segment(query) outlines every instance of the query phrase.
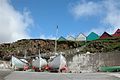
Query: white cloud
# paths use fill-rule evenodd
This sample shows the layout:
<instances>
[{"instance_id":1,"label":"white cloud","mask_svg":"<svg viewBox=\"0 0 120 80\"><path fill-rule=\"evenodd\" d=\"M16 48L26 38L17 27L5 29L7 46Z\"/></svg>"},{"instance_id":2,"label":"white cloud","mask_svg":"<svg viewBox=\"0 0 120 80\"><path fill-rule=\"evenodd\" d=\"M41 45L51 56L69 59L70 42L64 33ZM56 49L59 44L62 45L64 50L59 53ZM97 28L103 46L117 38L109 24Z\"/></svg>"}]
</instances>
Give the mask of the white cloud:
<instances>
[{"instance_id":1,"label":"white cloud","mask_svg":"<svg viewBox=\"0 0 120 80\"><path fill-rule=\"evenodd\" d=\"M100 10L101 6L99 6L99 4L91 1L89 2L80 2L76 4L73 5L72 8L73 15L77 18L84 16L90 16L95 15L100 12L101 12L101 8Z\"/></svg>"},{"instance_id":2,"label":"white cloud","mask_svg":"<svg viewBox=\"0 0 120 80\"><path fill-rule=\"evenodd\" d=\"M104 19L103 18L103 23L111 25L112 26L108 28L110 29L106 30L109 31L111 33L119 28L120 28L120 2L117 0L111 0L107 2L104 2L106 9L107 13L106 11L106 15Z\"/></svg>"},{"instance_id":3,"label":"white cloud","mask_svg":"<svg viewBox=\"0 0 120 80\"><path fill-rule=\"evenodd\" d=\"M96 25L97 27L90 30L91 31L97 32L97 33L99 32L100 34L104 32L105 31L109 32L111 34L117 30L119 27L120 29L120 1L118 0L102 0L97 2L93 1L87 1L89 2L84 1L84 3L79 2L81 3L75 5L72 7L72 11L75 17L80 18L84 16L95 16L93 15L98 16L102 15L102 17L100 21L98 22L102 23L102 27L101 25L99 26Z\"/></svg>"},{"instance_id":4,"label":"white cloud","mask_svg":"<svg viewBox=\"0 0 120 80\"><path fill-rule=\"evenodd\" d=\"M27 32L28 31L28 27L33 24L33 21L30 15L30 12L25 9L22 13L21 13L14 8L10 3L10 0L0 0L0 43L7 42L11 42L15 41L19 39L25 38L29 38L30 37Z\"/></svg>"}]
</instances>

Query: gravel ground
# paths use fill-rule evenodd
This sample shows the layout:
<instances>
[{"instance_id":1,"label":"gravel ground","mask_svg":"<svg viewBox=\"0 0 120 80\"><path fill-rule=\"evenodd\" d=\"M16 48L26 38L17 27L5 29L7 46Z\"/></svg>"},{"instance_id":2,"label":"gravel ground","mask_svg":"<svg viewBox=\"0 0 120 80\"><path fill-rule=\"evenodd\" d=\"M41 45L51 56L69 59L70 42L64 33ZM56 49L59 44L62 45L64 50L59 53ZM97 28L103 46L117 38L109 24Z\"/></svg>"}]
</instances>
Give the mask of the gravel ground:
<instances>
[{"instance_id":1,"label":"gravel ground","mask_svg":"<svg viewBox=\"0 0 120 80\"><path fill-rule=\"evenodd\" d=\"M0 80L4 80L4 78L12 72L11 70L7 69L0 69Z\"/></svg>"},{"instance_id":2,"label":"gravel ground","mask_svg":"<svg viewBox=\"0 0 120 80\"><path fill-rule=\"evenodd\" d=\"M107 75L110 73L48 73L34 72L22 72L16 71L14 72L13 72L9 75L5 77L5 80L120 80L120 78L112 75Z\"/></svg>"}]
</instances>

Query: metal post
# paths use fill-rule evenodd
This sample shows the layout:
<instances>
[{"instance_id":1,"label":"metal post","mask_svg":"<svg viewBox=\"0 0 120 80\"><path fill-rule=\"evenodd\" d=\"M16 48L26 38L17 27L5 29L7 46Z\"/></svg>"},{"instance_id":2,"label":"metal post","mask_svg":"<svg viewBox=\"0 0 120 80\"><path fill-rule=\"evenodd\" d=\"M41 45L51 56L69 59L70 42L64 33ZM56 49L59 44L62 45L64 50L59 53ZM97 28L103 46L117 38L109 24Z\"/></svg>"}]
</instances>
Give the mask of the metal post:
<instances>
[{"instance_id":1,"label":"metal post","mask_svg":"<svg viewBox=\"0 0 120 80\"><path fill-rule=\"evenodd\" d=\"M27 56L26 58L27 53L25 48L25 50L24 54L25 52L24 57L26 60Z\"/></svg>"},{"instance_id":2,"label":"metal post","mask_svg":"<svg viewBox=\"0 0 120 80\"><path fill-rule=\"evenodd\" d=\"M56 34L55 45L55 54L57 51L57 38L58 34L57 36L58 32L58 26L57 24Z\"/></svg>"},{"instance_id":3,"label":"metal post","mask_svg":"<svg viewBox=\"0 0 120 80\"><path fill-rule=\"evenodd\" d=\"M39 50L39 70L41 70L41 62L40 61L41 57L40 52L40 48Z\"/></svg>"}]
</instances>

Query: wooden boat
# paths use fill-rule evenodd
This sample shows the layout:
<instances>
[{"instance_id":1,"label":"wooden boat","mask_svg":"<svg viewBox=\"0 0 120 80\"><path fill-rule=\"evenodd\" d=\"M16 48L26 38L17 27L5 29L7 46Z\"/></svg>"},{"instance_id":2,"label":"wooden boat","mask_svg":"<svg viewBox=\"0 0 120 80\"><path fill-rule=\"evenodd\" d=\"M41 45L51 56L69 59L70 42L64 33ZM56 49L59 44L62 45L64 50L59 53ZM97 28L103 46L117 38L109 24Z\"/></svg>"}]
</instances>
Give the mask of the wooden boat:
<instances>
[{"instance_id":1,"label":"wooden boat","mask_svg":"<svg viewBox=\"0 0 120 80\"><path fill-rule=\"evenodd\" d=\"M13 56L12 55L11 63L13 68L24 68L24 66L28 66L28 62L24 59L19 59Z\"/></svg>"},{"instance_id":2,"label":"wooden boat","mask_svg":"<svg viewBox=\"0 0 120 80\"><path fill-rule=\"evenodd\" d=\"M65 57L61 54L57 56L52 60L52 61L48 63L48 65L53 71L54 69L59 71L60 70L66 67L66 61Z\"/></svg>"},{"instance_id":3,"label":"wooden boat","mask_svg":"<svg viewBox=\"0 0 120 80\"><path fill-rule=\"evenodd\" d=\"M56 72L61 71L61 70L66 68L66 63L67 65L65 57L61 54L60 54L58 55L57 56L53 58L53 60L48 63L48 65L50 69L50 71L55 71ZM56 29L56 33L55 46L55 55L58 54L57 51L57 37L58 29L58 25Z\"/></svg>"},{"instance_id":4,"label":"wooden boat","mask_svg":"<svg viewBox=\"0 0 120 80\"><path fill-rule=\"evenodd\" d=\"M44 59L40 57L39 58L32 61L32 66L38 68L42 68L42 67L47 65L47 61Z\"/></svg>"},{"instance_id":5,"label":"wooden boat","mask_svg":"<svg viewBox=\"0 0 120 80\"><path fill-rule=\"evenodd\" d=\"M116 72L120 71L120 66L102 66L104 67L100 67L99 70L103 72Z\"/></svg>"}]
</instances>

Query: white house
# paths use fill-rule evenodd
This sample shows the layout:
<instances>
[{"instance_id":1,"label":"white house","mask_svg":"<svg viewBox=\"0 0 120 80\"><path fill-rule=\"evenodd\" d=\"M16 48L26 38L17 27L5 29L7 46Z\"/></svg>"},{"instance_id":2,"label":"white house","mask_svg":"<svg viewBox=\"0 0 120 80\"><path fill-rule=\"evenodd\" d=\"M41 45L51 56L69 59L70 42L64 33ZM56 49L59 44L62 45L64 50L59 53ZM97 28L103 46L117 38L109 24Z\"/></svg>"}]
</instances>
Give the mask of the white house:
<instances>
[{"instance_id":1,"label":"white house","mask_svg":"<svg viewBox=\"0 0 120 80\"><path fill-rule=\"evenodd\" d=\"M86 36L85 35L81 33L82 34L80 34L76 37L76 41L86 41Z\"/></svg>"},{"instance_id":2,"label":"white house","mask_svg":"<svg viewBox=\"0 0 120 80\"><path fill-rule=\"evenodd\" d=\"M75 38L74 37L70 35L70 37L69 35L66 39L70 41L75 41Z\"/></svg>"}]
</instances>

